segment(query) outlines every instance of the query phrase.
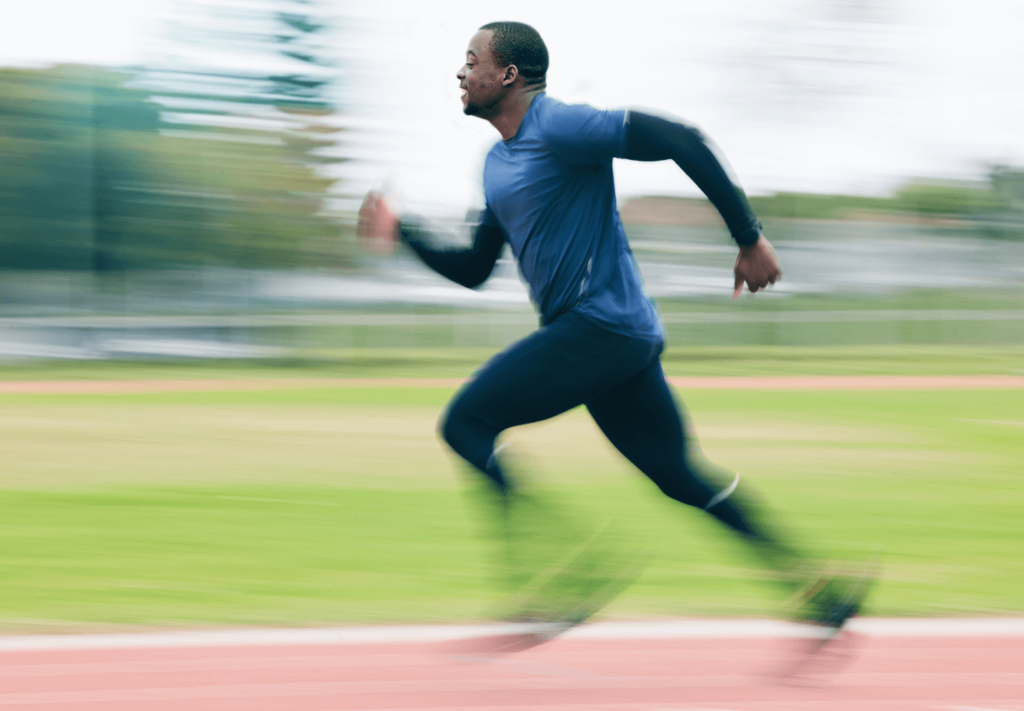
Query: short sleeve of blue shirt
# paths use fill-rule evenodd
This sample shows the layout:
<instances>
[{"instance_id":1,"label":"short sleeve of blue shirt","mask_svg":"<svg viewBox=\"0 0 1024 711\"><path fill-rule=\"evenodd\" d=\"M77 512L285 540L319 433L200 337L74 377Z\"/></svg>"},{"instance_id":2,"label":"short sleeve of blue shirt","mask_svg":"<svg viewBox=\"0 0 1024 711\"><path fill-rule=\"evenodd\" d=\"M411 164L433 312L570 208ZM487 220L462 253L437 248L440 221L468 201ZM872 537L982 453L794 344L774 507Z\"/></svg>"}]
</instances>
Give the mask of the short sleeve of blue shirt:
<instances>
[{"instance_id":1,"label":"short sleeve of blue shirt","mask_svg":"<svg viewBox=\"0 0 1024 711\"><path fill-rule=\"evenodd\" d=\"M549 148L561 158L571 164L580 165L606 163L615 158L623 158L626 150L627 124L627 112L622 110L616 111L602 111L586 105L568 105L552 101L548 105L549 120L546 124L545 138Z\"/></svg>"}]
</instances>

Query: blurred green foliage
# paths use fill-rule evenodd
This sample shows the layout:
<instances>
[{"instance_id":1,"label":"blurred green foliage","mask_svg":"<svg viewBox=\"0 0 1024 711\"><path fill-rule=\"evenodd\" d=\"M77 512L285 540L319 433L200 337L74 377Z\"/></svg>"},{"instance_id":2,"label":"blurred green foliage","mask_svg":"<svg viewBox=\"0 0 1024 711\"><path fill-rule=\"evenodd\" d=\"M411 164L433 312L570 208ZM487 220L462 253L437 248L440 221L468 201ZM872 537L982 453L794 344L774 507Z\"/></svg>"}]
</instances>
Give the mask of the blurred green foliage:
<instances>
[{"instance_id":1,"label":"blurred green foliage","mask_svg":"<svg viewBox=\"0 0 1024 711\"><path fill-rule=\"evenodd\" d=\"M862 218L889 219L899 215L915 216L922 219L937 218L952 218L967 221L981 227L983 233L992 236L1024 238L1024 169L996 165L991 169L986 181L973 183L958 181L914 180L902 185L891 197L876 197L784 192L749 199L758 216L766 218L841 220Z\"/></svg>"},{"instance_id":2,"label":"blurred green foliage","mask_svg":"<svg viewBox=\"0 0 1024 711\"><path fill-rule=\"evenodd\" d=\"M952 215L966 217L973 216L980 212L995 209L1000 206L1000 200L990 184L980 186L932 181L914 181L900 188L893 198L896 207L907 212L928 216Z\"/></svg>"},{"instance_id":3,"label":"blurred green foliage","mask_svg":"<svg viewBox=\"0 0 1024 711\"><path fill-rule=\"evenodd\" d=\"M889 199L839 195L783 192L765 196L750 196L750 203L756 213L763 218L793 219L797 218L814 219L843 219L857 211L873 212L878 211L888 211L891 207Z\"/></svg>"},{"instance_id":4,"label":"blurred green foliage","mask_svg":"<svg viewBox=\"0 0 1024 711\"><path fill-rule=\"evenodd\" d=\"M336 221L325 214L324 201L332 181L316 173L315 164L327 161L312 152L332 143L333 129L316 120L330 113L327 107L294 102L279 106L271 99L260 102L265 114L275 118L252 130L240 122L209 120L199 127L167 122L152 90L144 88L146 74L77 66L59 66L45 69L0 69L0 191L6 198L0 205L0 269L112 271L210 266L252 268L286 268L304 265L344 266L349 261ZM170 93L192 116L226 118L253 107L250 101L187 94L179 89Z\"/></svg>"}]
</instances>

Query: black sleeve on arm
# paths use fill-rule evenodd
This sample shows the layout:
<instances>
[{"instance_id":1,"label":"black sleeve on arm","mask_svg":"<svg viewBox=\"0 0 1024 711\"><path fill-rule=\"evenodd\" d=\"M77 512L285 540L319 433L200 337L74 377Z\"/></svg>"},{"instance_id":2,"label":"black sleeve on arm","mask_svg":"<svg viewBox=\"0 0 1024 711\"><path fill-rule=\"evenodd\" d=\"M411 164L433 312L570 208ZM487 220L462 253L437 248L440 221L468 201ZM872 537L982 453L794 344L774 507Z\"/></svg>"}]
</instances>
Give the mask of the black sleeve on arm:
<instances>
[{"instance_id":1,"label":"black sleeve on arm","mask_svg":"<svg viewBox=\"0 0 1024 711\"><path fill-rule=\"evenodd\" d=\"M433 245L430 233L420 221L415 219L402 219L399 231L402 241L415 251L425 264L441 275L465 287L474 288L485 282L492 272L505 240L504 232L497 226L480 224L476 227L472 246L464 248L438 247Z\"/></svg>"},{"instance_id":2,"label":"black sleeve on arm","mask_svg":"<svg viewBox=\"0 0 1024 711\"><path fill-rule=\"evenodd\" d=\"M626 159L645 161L673 160L706 195L722 216L733 237L740 246L754 244L760 235L761 227L742 190L731 178L725 167L716 155L703 135L697 128L681 123L630 110L628 117Z\"/></svg>"}]
</instances>

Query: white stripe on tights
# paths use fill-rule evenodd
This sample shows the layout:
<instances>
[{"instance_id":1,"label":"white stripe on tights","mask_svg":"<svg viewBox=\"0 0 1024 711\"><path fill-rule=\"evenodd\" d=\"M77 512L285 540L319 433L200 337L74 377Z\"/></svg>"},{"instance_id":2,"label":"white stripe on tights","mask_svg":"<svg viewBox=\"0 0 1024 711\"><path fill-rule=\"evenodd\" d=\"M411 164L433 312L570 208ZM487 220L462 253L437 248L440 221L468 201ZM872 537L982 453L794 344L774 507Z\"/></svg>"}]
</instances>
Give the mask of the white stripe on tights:
<instances>
[{"instance_id":1,"label":"white stripe on tights","mask_svg":"<svg viewBox=\"0 0 1024 711\"><path fill-rule=\"evenodd\" d=\"M496 455L509 444L509 440L501 444L493 450L487 461L486 466L488 469L496 460Z\"/></svg>"},{"instance_id":2,"label":"white stripe on tights","mask_svg":"<svg viewBox=\"0 0 1024 711\"><path fill-rule=\"evenodd\" d=\"M734 480L729 487L723 490L713 497L704 508L706 512L716 505L720 503L730 496L735 490L738 484L740 476L737 473Z\"/></svg>"}]
</instances>

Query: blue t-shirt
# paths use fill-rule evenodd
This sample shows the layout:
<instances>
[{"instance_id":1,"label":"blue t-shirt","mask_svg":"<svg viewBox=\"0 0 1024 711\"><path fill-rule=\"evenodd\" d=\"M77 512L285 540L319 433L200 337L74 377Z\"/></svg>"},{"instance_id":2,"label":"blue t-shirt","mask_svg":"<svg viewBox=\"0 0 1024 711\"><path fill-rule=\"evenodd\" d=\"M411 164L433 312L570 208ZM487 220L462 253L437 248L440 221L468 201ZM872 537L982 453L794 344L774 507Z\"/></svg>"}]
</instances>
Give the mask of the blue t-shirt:
<instances>
[{"instance_id":1,"label":"blue t-shirt","mask_svg":"<svg viewBox=\"0 0 1024 711\"><path fill-rule=\"evenodd\" d=\"M500 226L504 230L544 325L571 309L612 332L660 340L662 332L656 308L643 292L642 281L619 218L615 196L612 158L623 157L626 149L626 111L600 111L586 105L565 105L542 94L536 96L512 140L496 143L487 156L484 171L484 187L487 206L483 223Z\"/></svg>"}]
</instances>

